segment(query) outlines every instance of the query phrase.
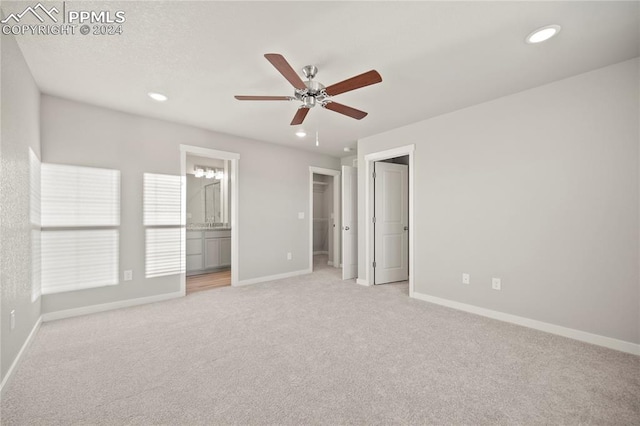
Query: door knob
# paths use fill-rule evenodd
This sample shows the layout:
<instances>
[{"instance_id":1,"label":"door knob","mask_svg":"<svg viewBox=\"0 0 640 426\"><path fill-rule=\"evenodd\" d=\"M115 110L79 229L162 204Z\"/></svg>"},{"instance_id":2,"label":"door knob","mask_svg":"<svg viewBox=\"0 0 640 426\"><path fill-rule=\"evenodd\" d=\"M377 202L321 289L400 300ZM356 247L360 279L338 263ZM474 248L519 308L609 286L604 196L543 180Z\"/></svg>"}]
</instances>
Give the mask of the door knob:
<instances>
[{"instance_id":1,"label":"door knob","mask_svg":"<svg viewBox=\"0 0 640 426\"><path fill-rule=\"evenodd\" d=\"M349 226L345 226L344 229L344 230L348 231L350 229Z\"/></svg>"},{"instance_id":2,"label":"door knob","mask_svg":"<svg viewBox=\"0 0 640 426\"><path fill-rule=\"evenodd\" d=\"M408 230L408 226L404 226L404 230L407 231Z\"/></svg>"}]
</instances>

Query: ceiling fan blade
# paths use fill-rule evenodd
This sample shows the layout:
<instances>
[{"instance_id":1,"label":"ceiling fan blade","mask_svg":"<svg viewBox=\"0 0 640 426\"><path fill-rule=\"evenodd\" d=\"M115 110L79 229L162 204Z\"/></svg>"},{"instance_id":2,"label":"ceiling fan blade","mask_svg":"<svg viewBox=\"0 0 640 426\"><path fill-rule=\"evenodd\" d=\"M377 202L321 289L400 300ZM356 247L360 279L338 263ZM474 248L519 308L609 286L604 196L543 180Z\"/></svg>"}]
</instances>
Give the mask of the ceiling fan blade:
<instances>
[{"instance_id":1,"label":"ceiling fan blade","mask_svg":"<svg viewBox=\"0 0 640 426\"><path fill-rule=\"evenodd\" d=\"M297 125L302 124L305 118L309 111L309 108L300 107L296 113L291 123L289 124L293 125Z\"/></svg>"},{"instance_id":2,"label":"ceiling fan blade","mask_svg":"<svg viewBox=\"0 0 640 426\"><path fill-rule=\"evenodd\" d=\"M247 96L237 95L236 94L235 99L240 100L255 100L276 101L286 101L291 100L291 97L287 96Z\"/></svg>"},{"instance_id":3,"label":"ceiling fan blade","mask_svg":"<svg viewBox=\"0 0 640 426\"><path fill-rule=\"evenodd\" d=\"M300 77L290 65L283 56L279 54L270 53L264 55L267 60L295 87L297 89L303 90L306 89L306 85Z\"/></svg>"},{"instance_id":4,"label":"ceiling fan blade","mask_svg":"<svg viewBox=\"0 0 640 426\"><path fill-rule=\"evenodd\" d=\"M367 116L368 113L339 103L333 102L327 102L324 106L325 108L342 114L353 118L359 120Z\"/></svg>"},{"instance_id":5,"label":"ceiling fan blade","mask_svg":"<svg viewBox=\"0 0 640 426\"><path fill-rule=\"evenodd\" d=\"M372 70L359 75L329 86L325 90L328 95L332 96L354 90L363 87L381 82L382 78L378 72L374 70Z\"/></svg>"}]
</instances>

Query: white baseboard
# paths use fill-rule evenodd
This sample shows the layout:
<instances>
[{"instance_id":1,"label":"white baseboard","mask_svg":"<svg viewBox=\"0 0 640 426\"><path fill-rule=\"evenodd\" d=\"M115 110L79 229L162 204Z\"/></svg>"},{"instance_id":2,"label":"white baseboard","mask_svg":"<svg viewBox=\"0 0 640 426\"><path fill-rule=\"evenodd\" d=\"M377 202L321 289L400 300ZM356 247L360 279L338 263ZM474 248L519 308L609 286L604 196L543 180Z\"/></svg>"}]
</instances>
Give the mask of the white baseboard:
<instances>
[{"instance_id":1,"label":"white baseboard","mask_svg":"<svg viewBox=\"0 0 640 426\"><path fill-rule=\"evenodd\" d=\"M313 255L319 255L328 254L328 251L315 251L314 250Z\"/></svg>"},{"instance_id":2,"label":"white baseboard","mask_svg":"<svg viewBox=\"0 0 640 426\"><path fill-rule=\"evenodd\" d=\"M356 283L360 285L367 286L369 286L370 285L367 280L363 279L357 278Z\"/></svg>"},{"instance_id":3,"label":"white baseboard","mask_svg":"<svg viewBox=\"0 0 640 426\"><path fill-rule=\"evenodd\" d=\"M312 273L312 269L306 269L302 270L295 271L279 274L260 277L238 281L234 286L241 286L255 284L263 282L271 281L288 278L296 276L308 274Z\"/></svg>"},{"instance_id":4,"label":"white baseboard","mask_svg":"<svg viewBox=\"0 0 640 426\"><path fill-rule=\"evenodd\" d=\"M93 305L65 310L42 314L42 320L45 322L95 313L107 311L122 308L164 301L185 296L182 291L178 291L159 295L125 300L103 304Z\"/></svg>"},{"instance_id":5,"label":"white baseboard","mask_svg":"<svg viewBox=\"0 0 640 426\"><path fill-rule=\"evenodd\" d=\"M7 384L10 380L16 369L22 357L32 342L43 320L41 315L38 319L32 329L13 362L7 371L5 376L0 384L0 398Z\"/></svg>"},{"instance_id":6,"label":"white baseboard","mask_svg":"<svg viewBox=\"0 0 640 426\"><path fill-rule=\"evenodd\" d=\"M531 319L501 312L475 306L437 297L419 293L414 291L412 297L424 301L471 313L506 322L581 341L636 355L640 355L640 344L620 340L565 327Z\"/></svg>"}]
</instances>

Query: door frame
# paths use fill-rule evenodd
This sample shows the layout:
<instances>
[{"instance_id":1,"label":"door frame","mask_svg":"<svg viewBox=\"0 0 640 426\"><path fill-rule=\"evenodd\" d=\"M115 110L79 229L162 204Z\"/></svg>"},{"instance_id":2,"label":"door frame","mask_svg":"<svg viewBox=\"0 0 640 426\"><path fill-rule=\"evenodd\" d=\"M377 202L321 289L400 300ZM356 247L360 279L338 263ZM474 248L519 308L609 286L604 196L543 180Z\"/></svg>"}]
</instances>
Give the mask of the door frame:
<instances>
[{"instance_id":1,"label":"door frame","mask_svg":"<svg viewBox=\"0 0 640 426\"><path fill-rule=\"evenodd\" d=\"M309 270L313 272L313 174L329 175L333 177L333 214L334 218L333 239L333 267L338 268L341 266L340 247L340 231L341 227L340 206L340 181L341 171L337 170L310 166L309 169L309 253Z\"/></svg>"},{"instance_id":2,"label":"door frame","mask_svg":"<svg viewBox=\"0 0 640 426\"><path fill-rule=\"evenodd\" d=\"M391 149L367 154L364 157L365 178L364 181L365 211L364 215L365 221L364 232L365 230L365 280L359 279L358 283L371 286L374 285L374 270L373 266L374 242L374 230L372 218L375 210L374 205L374 189L373 174L374 162L407 155L409 156L409 171L408 175L409 181L409 290L409 296L413 298L414 288L414 174L414 160L415 144L411 144Z\"/></svg>"},{"instance_id":3,"label":"door frame","mask_svg":"<svg viewBox=\"0 0 640 426\"><path fill-rule=\"evenodd\" d=\"M180 144L181 194L181 223L185 232L181 239L182 266L184 265L180 280L180 291L182 295L186 295L186 161L187 155L192 155L225 160L229 160L231 167L231 191L230 195L231 199L230 214L231 238L231 285L234 286L238 285L239 261L239 222L238 218L239 194L239 185L238 183L240 154L231 152Z\"/></svg>"}]
</instances>

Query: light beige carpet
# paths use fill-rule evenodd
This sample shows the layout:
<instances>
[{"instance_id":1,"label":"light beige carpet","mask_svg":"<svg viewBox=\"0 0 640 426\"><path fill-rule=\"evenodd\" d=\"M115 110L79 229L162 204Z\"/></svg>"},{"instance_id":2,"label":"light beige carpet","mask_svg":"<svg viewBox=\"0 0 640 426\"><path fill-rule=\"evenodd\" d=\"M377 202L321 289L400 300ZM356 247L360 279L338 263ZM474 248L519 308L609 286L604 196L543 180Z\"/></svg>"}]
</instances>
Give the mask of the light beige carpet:
<instances>
[{"instance_id":1,"label":"light beige carpet","mask_svg":"<svg viewBox=\"0 0 640 426\"><path fill-rule=\"evenodd\" d=\"M342 282L336 269L319 267L310 275L238 288L226 287L197 293L175 300L44 324L10 384L2 404L2 425L166 424L171 425L224 424L434 424L442 425L523 424L640 424L640 358L407 298L406 284L365 288L350 281Z\"/></svg>"}]
</instances>

